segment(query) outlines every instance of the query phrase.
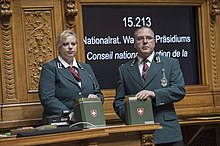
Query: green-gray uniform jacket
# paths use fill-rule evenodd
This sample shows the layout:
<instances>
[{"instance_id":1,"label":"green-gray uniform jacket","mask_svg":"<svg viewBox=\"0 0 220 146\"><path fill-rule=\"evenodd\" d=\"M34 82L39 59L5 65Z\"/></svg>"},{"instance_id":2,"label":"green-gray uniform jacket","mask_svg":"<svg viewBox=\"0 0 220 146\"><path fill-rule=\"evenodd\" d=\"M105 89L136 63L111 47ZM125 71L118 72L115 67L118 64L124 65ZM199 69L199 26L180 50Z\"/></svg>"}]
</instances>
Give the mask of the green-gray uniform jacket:
<instances>
[{"instance_id":1,"label":"green-gray uniform jacket","mask_svg":"<svg viewBox=\"0 0 220 146\"><path fill-rule=\"evenodd\" d=\"M156 144L163 143L167 143L174 142L182 140L181 130L178 119L174 107L174 102L180 101L185 95L185 84L182 72L180 68L179 62L177 59L160 56L156 55L153 60L149 69L147 73L147 80L143 81L140 74L137 58L128 62L128 63L124 64L119 67L119 78L117 82L116 93L115 99L113 104L115 111L120 118L126 123L125 111L124 106L124 97L127 95L135 95L140 91L145 89L154 91L156 96L152 101L153 106L154 118L155 122L160 123L163 129L155 131L154 135L154 139ZM167 80L167 86L162 85L161 80L164 76Z\"/></svg>"},{"instance_id":2,"label":"green-gray uniform jacket","mask_svg":"<svg viewBox=\"0 0 220 146\"><path fill-rule=\"evenodd\" d=\"M69 110L70 112L74 112L73 109L73 102L75 98L89 97L88 96L89 94L93 94L97 95L104 103L104 97L102 93L101 92L99 85L92 69L90 65L80 62L78 62L78 67L79 65L78 71L80 75L81 79L81 88L73 76L68 69L69 68L64 68L64 67L60 61L56 57L55 59L43 65L43 67L41 73L39 84L39 95L41 103L44 107L43 118L47 116L57 115L61 115L63 110Z\"/></svg>"}]
</instances>

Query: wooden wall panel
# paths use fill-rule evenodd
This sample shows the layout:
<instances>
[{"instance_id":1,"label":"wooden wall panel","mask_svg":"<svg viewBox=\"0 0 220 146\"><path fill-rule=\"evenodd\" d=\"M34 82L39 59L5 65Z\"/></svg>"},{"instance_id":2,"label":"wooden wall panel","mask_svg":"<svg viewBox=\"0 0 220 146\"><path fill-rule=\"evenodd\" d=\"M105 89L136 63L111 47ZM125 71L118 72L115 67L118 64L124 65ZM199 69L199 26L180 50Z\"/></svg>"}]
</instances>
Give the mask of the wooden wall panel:
<instances>
[{"instance_id":1,"label":"wooden wall panel","mask_svg":"<svg viewBox=\"0 0 220 146\"><path fill-rule=\"evenodd\" d=\"M12 17L17 21L15 21L17 25L14 26L14 30L16 30L13 35L18 39L14 40L14 44L20 49L15 49L16 61L15 60L16 72L16 81L18 81L16 84L21 86L17 86L17 96L20 102L26 102L39 101L38 94L38 84L39 76L42 64L50 60L55 57L56 53L55 43L56 39L56 35L62 30L62 20L61 5L60 1L56 1L56 4L53 0L43 1L35 1L31 2L26 0L27 1L21 1L16 3L14 8L16 12L19 12L19 17Z\"/></svg>"},{"instance_id":2,"label":"wooden wall panel","mask_svg":"<svg viewBox=\"0 0 220 146\"><path fill-rule=\"evenodd\" d=\"M5 105L2 109L3 114L4 112L2 119L3 117L3 121L9 121L24 120L24 119L28 120L37 118L41 117L42 109L40 104L38 103L31 103L29 104L23 104L9 105Z\"/></svg>"},{"instance_id":3,"label":"wooden wall panel","mask_svg":"<svg viewBox=\"0 0 220 146\"><path fill-rule=\"evenodd\" d=\"M1 8L6 7L5 13L1 14L1 16L6 18L10 21L2 21L1 34L1 43L2 47L1 52L1 80L1 94L1 121L8 126L5 122L9 122L13 123L36 119L39 120L42 114L42 107L39 101L38 92L38 82L42 64L52 59L56 56L57 52L55 47L56 37L63 29L62 21L63 15L62 11L63 1L57 0L40 0L36 1L26 0L18 0L14 1L6 0L1 2ZM10 12L11 15L7 15L7 11Z\"/></svg>"}]
</instances>

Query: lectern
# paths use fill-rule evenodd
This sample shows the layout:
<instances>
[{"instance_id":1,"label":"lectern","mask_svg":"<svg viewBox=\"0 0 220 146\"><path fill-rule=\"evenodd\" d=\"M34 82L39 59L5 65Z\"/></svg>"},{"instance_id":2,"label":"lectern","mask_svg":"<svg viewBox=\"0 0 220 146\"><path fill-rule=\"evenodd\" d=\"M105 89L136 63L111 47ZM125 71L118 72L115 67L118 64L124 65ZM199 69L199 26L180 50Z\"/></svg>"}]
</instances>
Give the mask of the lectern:
<instances>
[{"instance_id":1,"label":"lectern","mask_svg":"<svg viewBox=\"0 0 220 146\"><path fill-rule=\"evenodd\" d=\"M83 126L81 127L85 129L87 128L102 127L106 126L106 122L104 116L104 112L103 105L100 99L98 98L80 98L76 100L75 100L73 104L74 108L74 117L77 123L74 123L79 125L77 126Z\"/></svg>"},{"instance_id":2,"label":"lectern","mask_svg":"<svg viewBox=\"0 0 220 146\"><path fill-rule=\"evenodd\" d=\"M125 110L127 123L128 125L139 124L150 124L154 123L154 118L153 114L152 103L151 99L143 100L136 100L138 99L134 96L129 96L125 97Z\"/></svg>"}]
</instances>

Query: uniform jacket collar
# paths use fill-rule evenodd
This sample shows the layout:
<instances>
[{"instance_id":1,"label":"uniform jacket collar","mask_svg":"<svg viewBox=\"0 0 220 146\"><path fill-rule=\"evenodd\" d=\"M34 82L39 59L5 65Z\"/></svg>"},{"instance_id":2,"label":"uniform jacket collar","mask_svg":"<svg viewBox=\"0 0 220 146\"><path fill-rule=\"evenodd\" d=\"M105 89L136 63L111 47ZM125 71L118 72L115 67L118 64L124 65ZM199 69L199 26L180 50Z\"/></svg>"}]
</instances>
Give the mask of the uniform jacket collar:
<instances>
[{"instance_id":1,"label":"uniform jacket collar","mask_svg":"<svg viewBox=\"0 0 220 146\"><path fill-rule=\"evenodd\" d=\"M163 62L161 60L159 55L154 55L154 57L152 61L149 69L147 75L147 80L145 81L142 80L139 70L138 64L138 60L137 56L134 60L132 60L130 65L127 69L130 74L138 84L144 87L148 85L152 81L155 76L161 69L163 65Z\"/></svg>"},{"instance_id":2,"label":"uniform jacket collar","mask_svg":"<svg viewBox=\"0 0 220 146\"><path fill-rule=\"evenodd\" d=\"M58 58L55 59L58 70L59 73L65 78L71 81L75 84L79 86L80 87L78 83L74 77L73 76L68 69L69 68L67 68L62 64ZM85 84L85 79L82 79L87 75L86 73L88 72L82 71L85 69L81 66L83 65L78 62L76 62L78 67L78 71L80 75L81 79L81 89L83 89L84 88L86 83Z\"/></svg>"}]
</instances>

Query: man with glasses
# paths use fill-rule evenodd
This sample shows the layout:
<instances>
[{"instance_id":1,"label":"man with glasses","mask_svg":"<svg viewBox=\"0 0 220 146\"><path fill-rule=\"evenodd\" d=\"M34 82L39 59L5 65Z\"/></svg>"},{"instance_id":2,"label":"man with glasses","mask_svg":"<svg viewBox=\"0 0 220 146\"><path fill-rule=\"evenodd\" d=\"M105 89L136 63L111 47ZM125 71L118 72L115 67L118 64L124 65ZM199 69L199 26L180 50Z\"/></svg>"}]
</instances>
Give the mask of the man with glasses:
<instances>
[{"instance_id":1,"label":"man with glasses","mask_svg":"<svg viewBox=\"0 0 220 146\"><path fill-rule=\"evenodd\" d=\"M155 131L154 136L154 141L157 146L183 146L183 140L181 130L177 116L174 107L174 102L177 102L183 99L185 95L185 84L182 72L180 68L179 61L176 59L157 55L154 50L155 46L154 31L150 28L144 26L137 29L134 33L134 38L135 40L134 47L137 50L138 54L136 58L120 66L118 70L119 72L119 77L117 82L115 99L113 105L115 111L120 118L127 124L125 113L124 100L126 95L135 95L138 100L146 100L151 99L153 108L154 119L156 123L160 123L163 128Z\"/></svg>"}]
</instances>

